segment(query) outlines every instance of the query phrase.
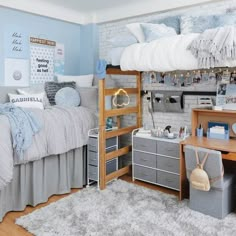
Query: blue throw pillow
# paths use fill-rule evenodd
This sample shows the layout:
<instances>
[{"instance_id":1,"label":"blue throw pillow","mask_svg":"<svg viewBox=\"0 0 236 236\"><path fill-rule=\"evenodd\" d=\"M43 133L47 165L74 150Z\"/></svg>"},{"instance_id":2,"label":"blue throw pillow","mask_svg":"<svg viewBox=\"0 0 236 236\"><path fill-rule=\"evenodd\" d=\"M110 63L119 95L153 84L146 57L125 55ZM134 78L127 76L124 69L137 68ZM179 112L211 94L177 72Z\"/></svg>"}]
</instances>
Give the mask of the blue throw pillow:
<instances>
[{"instance_id":1,"label":"blue throw pillow","mask_svg":"<svg viewBox=\"0 0 236 236\"><path fill-rule=\"evenodd\" d=\"M124 35L119 35L115 36L107 41L110 42L113 48L114 47L126 47L132 44L138 43L137 42L137 40L133 35L129 34L122 34Z\"/></svg>"},{"instance_id":2,"label":"blue throw pillow","mask_svg":"<svg viewBox=\"0 0 236 236\"><path fill-rule=\"evenodd\" d=\"M218 27L217 22L217 15L201 16L187 16L187 15L181 17L181 24L180 22L181 28L181 34L197 33L201 33L205 31L207 29L215 28Z\"/></svg>"},{"instance_id":3,"label":"blue throw pillow","mask_svg":"<svg viewBox=\"0 0 236 236\"><path fill-rule=\"evenodd\" d=\"M66 87L61 89L56 93L55 97L55 101L56 105L71 107L79 106L80 104L80 96L77 90L74 89L69 87Z\"/></svg>"},{"instance_id":4,"label":"blue throw pillow","mask_svg":"<svg viewBox=\"0 0 236 236\"><path fill-rule=\"evenodd\" d=\"M178 16L167 17L160 19L152 20L151 23L160 24L165 24L166 26L174 28L177 34L180 34L180 16L176 15Z\"/></svg>"},{"instance_id":5,"label":"blue throw pillow","mask_svg":"<svg viewBox=\"0 0 236 236\"><path fill-rule=\"evenodd\" d=\"M223 14L225 15L221 15L217 16L216 23L217 27L221 27L229 25L235 25L236 23L236 15L234 14Z\"/></svg>"},{"instance_id":6,"label":"blue throw pillow","mask_svg":"<svg viewBox=\"0 0 236 236\"><path fill-rule=\"evenodd\" d=\"M160 24L142 23L141 26L143 30L145 38L145 42L149 42L160 38L173 36L176 35L177 35L175 29L171 27L169 27L164 24Z\"/></svg>"}]
</instances>

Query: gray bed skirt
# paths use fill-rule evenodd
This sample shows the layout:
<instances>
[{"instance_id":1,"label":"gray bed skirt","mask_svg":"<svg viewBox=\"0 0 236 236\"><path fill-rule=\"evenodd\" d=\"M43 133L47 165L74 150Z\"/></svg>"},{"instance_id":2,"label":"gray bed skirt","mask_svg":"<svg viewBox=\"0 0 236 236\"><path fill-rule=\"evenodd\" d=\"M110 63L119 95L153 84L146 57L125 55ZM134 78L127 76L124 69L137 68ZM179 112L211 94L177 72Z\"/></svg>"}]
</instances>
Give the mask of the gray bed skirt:
<instances>
[{"instance_id":1,"label":"gray bed skirt","mask_svg":"<svg viewBox=\"0 0 236 236\"><path fill-rule=\"evenodd\" d=\"M54 194L60 194L69 193L72 188L82 188L86 183L86 146L72 150L64 154L49 156L42 159L24 164L14 166L14 173L13 180L4 189L0 191L0 222L2 221L5 214L10 211L23 211L27 205L35 206L40 203L47 202L48 198Z\"/></svg>"}]
</instances>

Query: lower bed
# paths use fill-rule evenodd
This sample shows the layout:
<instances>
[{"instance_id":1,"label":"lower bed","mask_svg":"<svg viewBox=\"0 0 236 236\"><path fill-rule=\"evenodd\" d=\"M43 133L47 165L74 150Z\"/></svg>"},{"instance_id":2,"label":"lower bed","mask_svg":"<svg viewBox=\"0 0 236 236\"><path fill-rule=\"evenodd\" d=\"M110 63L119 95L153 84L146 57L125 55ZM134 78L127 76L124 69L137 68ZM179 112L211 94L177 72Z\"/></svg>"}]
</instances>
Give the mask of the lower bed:
<instances>
[{"instance_id":1,"label":"lower bed","mask_svg":"<svg viewBox=\"0 0 236 236\"><path fill-rule=\"evenodd\" d=\"M71 188L82 188L86 183L86 146L75 149L63 154L45 157L39 160L30 162L26 164L15 165L14 167L13 180L5 187L0 192L0 222L2 221L5 214L10 211L23 211L27 205L35 206L40 203L46 202L51 195L56 194L60 194L69 193Z\"/></svg>"}]
</instances>

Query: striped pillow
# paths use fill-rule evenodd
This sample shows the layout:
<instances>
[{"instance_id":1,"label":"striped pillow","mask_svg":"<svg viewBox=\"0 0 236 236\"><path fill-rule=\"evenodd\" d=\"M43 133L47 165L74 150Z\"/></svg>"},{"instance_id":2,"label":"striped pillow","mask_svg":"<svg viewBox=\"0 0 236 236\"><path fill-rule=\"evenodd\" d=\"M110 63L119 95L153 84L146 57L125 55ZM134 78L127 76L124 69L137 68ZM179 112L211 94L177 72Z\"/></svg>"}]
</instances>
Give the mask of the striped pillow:
<instances>
[{"instance_id":1,"label":"striped pillow","mask_svg":"<svg viewBox=\"0 0 236 236\"><path fill-rule=\"evenodd\" d=\"M76 82L72 81L73 82L60 82L62 83L54 82L46 82L45 85L45 90L49 101L51 105L56 105L55 100L55 96L58 91L63 88L68 87L75 89L76 89Z\"/></svg>"}]
</instances>

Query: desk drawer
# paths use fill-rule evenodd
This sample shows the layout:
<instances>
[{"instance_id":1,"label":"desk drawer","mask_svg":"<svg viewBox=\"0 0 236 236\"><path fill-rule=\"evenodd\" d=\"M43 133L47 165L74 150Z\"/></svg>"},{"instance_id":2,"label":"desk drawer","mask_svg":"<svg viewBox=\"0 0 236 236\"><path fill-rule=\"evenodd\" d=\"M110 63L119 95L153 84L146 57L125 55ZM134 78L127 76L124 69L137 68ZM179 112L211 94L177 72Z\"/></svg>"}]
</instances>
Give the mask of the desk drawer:
<instances>
[{"instance_id":1,"label":"desk drawer","mask_svg":"<svg viewBox=\"0 0 236 236\"><path fill-rule=\"evenodd\" d=\"M165 172L159 171L157 171L157 183L164 186L172 188L179 190L180 185L179 182L180 182L179 179L180 179L179 175L177 175Z\"/></svg>"},{"instance_id":2,"label":"desk drawer","mask_svg":"<svg viewBox=\"0 0 236 236\"><path fill-rule=\"evenodd\" d=\"M147 153L140 152L138 151L134 151L133 154L134 155L133 158L134 163L137 164L146 166L156 168L156 163L157 163L156 159L156 155Z\"/></svg>"},{"instance_id":3,"label":"desk drawer","mask_svg":"<svg viewBox=\"0 0 236 236\"><path fill-rule=\"evenodd\" d=\"M157 156L157 168L163 170L169 171L174 173L178 173L180 172L179 167L180 169L180 161L181 160L168 157L162 156Z\"/></svg>"},{"instance_id":4,"label":"desk drawer","mask_svg":"<svg viewBox=\"0 0 236 236\"><path fill-rule=\"evenodd\" d=\"M151 182L156 183L156 170L148 168L135 165L134 166L134 177L142 180L149 181Z\"/></svg>"},{"instance_id":5,"label":"desk drawer","mask_svg":"<svg viewBox=\"0 0 236 236\"><path fill-rule=\"evenodd\" d=\"M98 166L98 153L96 152L89 151L88 156L89 154L88 163L90 165Z\"/></svg>"},{"instance_id":6,"label":"desk drawer","mask_svg":"<svg viewBox=\"0 0 236 236\"><path fill-rule=\"evenodd\" d=\"M157 144L157 153L159 154L175 157L179 158L179 145L178 143L174 143L168 142L158 141Z\"/></svg>"},{"instance_id":7,"label":"desk drawer","mask_svg":"<svg viewBox=\"0 0 236 236\"><path fill-rule=\"evenodd\" d=\"M156 153L156 141L154 140L149 139L145 138L134 137L133 146L134 149L144 151L155 153Z\"/></svg>"}]
</instances>

